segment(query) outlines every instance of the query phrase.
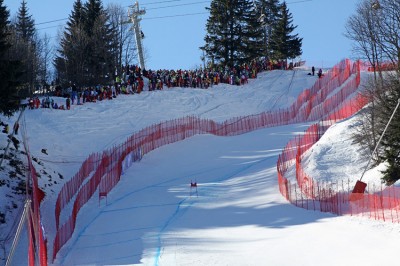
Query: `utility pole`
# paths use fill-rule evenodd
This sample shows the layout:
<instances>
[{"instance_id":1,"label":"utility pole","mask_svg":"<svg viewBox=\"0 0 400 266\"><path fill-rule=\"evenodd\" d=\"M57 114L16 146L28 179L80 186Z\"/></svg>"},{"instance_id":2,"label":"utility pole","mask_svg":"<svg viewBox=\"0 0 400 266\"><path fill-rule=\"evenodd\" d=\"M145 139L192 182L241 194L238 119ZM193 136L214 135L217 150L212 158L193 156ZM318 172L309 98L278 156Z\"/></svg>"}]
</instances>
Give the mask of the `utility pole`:
<instances>
[{"instance_id":1,"label":"utility pole","mask_svg":"<svg viewBox=\"0 0 400 266\"><path fill-rule=\"evenodd\" d=\"M128 15L131 20L135 34L136 43L138 52L139 62L140 66L142 70L145 69L145 66L143 53L142 40L144 36L141 30L140 29L140 23L141 19L140 16L145 14L147 12L143 9L139 9L139 3L137 0L134 5L130 6L128 10Z\"/></svg>"}]
</instances>

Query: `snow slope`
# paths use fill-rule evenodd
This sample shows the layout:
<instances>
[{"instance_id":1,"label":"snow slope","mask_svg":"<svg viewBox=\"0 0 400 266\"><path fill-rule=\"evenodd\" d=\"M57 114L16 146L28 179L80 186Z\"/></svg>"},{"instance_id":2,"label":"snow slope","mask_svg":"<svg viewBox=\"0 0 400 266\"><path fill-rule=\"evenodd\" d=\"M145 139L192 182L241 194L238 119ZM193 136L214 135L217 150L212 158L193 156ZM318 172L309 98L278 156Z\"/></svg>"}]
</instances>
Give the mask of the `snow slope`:
<instances>
[{"instance_id":1,"label":"snow slope","mask_svg":"<svg viewBox=\"0 0 400 266\"><path fill-rule=\"evenodd\" d=\"M71 239L59 253L53 265L318 265L370 265L395 264L397 247L400 241L400 226L356 217L338 217L328 214L299 209L286 202L280 194L277 186L276 163L278 154L289 140L306 129L308 124L292 125L265 129L234 137L196 136L178 143L167 145L148 154L124 173L120 182L105 200L99 201L95 195L78 215L77 227ZM288 107L302 90L311 87L316 78L308 75L308 70L274 71L261 74L259 78L242 87L221 85L208 89L168 89L136 95L120 96L114 100L75 106L69 111L44 109L26 111L23 123L32 155L44 164L41 169L51 173L60 173L62 177L55 175L50 186L47 180L40 180L47 193L42 211L43 222L50 241L54 238L54 203L62 182L75 174L83 160L90 154L123 142L127 137L148 125L188 115L195 115L220 121L233 117ZM351 128L350 119L333 127L319 143L313 154L308 158L310 167L306 170L325 178L359 178L364 162L357 148L350 145L348 131L339 128ZM14 264L26 265L24 242L22 238ZM351 153L345 158L336 155L343 152L344 147L351 147ZM193 179L198 183L197 192L188 185ZM39 152L46 147L49 156ZM330 151L333 156L322 156Z\"/></svg>"}]
</instances>

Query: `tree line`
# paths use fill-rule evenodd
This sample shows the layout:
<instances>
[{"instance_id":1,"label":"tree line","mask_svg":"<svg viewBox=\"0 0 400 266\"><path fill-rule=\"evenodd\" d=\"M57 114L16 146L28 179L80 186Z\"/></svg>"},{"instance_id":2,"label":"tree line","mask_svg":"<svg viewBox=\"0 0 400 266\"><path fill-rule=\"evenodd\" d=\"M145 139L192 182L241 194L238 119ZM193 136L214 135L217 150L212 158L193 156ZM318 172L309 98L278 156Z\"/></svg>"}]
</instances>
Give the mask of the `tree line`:
<instances>
[{"instance_id":1,"label":"tree line","mask_svg":"<svg viewBox=\"0 0 400 266\"><path fill-rule=\"evenodd\" d=\"M26 0L22 0L16 16L10 19L10 14L2 0L0 0L0 94L0 112L9 115L18 109L18 100L33 95L38 87L48 89L51 84L55 85L80 87L110 84L114 81L116 75L120 75L121 66L130 65L137 56L133 33L126 9L117 4L110 4L105 8L100 0L75 1L65 26L60 30L55 42L50 41L52 37L39 35L34 18L30 15ZM207 9L210 13L206 25L205 45L199 48L205 52L209 67L234 67L261 57L269 61L284 61L295 58L301 55L302 38L292 32L296 29L291 15L285 2L281 3L277 0L213 0Z\"/></svg>"},{"instance_id":2,"label":"tree line","mask_svg":"<svg viewBox=\"0 0 400 266\"><path fill-rule=\"evenodd\" d=\"M89 0L85 3L79 0L76 0L73 6L73 9L61 38L60 45L58 48L54 63L56 71L58 83L66 85L70 82L74 83L77 87L86 86L91 86L101 84L109 84L115 76L116 70L120 69L123 64L129 64L135 55L135 48L133 44L133 33L125 9L117 5L110 5L106 10L102 5L101 0Z\"/></svg>"},{"instance_id":3,"label":"tree line","mask_svg":"<svg viewBox=\"0 0 400 266\"><path fill-rule=\"evenodd\" d=\"M400 109L395 110L400 98L400 2L396 0L365 0L358 3L355 14L348 19L345 33L348 38L353 41L354 54L359 58L369 63L373 72L372 78L365 85L365 94L370 100L368 107L361 113L362 117L359 122L358 130L354 135L354 141L362 145L368 151L364 156L371 158L374 166L384 163L386 167L382 172L382 181L389 185L400 179Z\"/></svg>"},{"instance_id":4,"label":"tree line","mask_svg":"<svg viewBox=\"0 0 400 266\"><path fill-rule=\"evenodd\" d=\"M45 90L52 85L70 86L73 82L77 87L86 86L93 86L99 84L108 84L113 80L116 69L124 64L131 64L136 55L136 48L133 41L134 36L127 18L126 9L117 4L111 4L104 8L101 0L89 0L84 3L80 0L76 0L65 27L60 31L54 46L49 35L40 36L36 27L35 20L29 13L26 0L22 0L21 4L15 17L10 18L10 12L4 4L4 0L0 0L0 113L11 116L19 107L19 100L31 96L39 87Z\"/></svg>"},{"instance_id":5,"label":"tree line","mask_svg":"<svg viewBox=\"0 0 400 266\"><path fill-rule=\"evenodd\" d=\"M204 51L208 61L208 65L220 65L230 67L250 62L254 59L262 57L269 61L283 61L287 62L288 59L294 59L302 54L302 38L292 32L298 27L294 26L292 16L285 1L281 3L277 0L213 0L207 9L210 13L206 26L205 46L199 47Z\"/></svg>"}]
</instances>

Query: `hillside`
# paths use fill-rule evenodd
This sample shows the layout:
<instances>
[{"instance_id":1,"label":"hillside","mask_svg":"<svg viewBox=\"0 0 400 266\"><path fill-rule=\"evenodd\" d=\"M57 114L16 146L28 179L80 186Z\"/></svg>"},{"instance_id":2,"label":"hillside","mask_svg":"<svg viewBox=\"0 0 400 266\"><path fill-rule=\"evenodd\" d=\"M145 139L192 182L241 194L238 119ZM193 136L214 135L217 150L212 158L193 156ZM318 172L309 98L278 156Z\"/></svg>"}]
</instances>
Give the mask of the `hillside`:
<instances>
[{"instance_id":1,"label":"hillside","mask_svg":"<svg viewBox=\"0 0 400 266\"><path fill-rule=\"evenodd\" d=\"M278 191L276 177L276 164L277 156L286 143L295 135L304 131L309 124L305 123L260 130L235 137L197 136L178 143L167 145L145 156L125 172L119 184L106 198L100 201L95 195L79 215L77 228L72 238L60 252L54 265L102 265L106 264L179 265L291 265L295 262L301 265L336 265L393 263L393 258L383 255L395 248L399 230L397 226L354 217L341 217L299 209L287 203ZM188 115L194 115L219 121L230 118L288 107L304 89L314 84L317 78L307 75L307 70L275 71L264 73L244 87L221 85L206 90L196 89L173 89L143 93L139 95L122 95L112 100L75 106L69 111L45 109L26 111L22 125L38 171L49 174L38 181L46 193L42 212L43 224L48 232L54 232L54 211L55 197L63 182L76 173L83 160L92 152L99 152L123 142L131 134L151 124ZM326 173L320 174L329 179L342 171L344 163L339 164L340 158L326 160L321 153L314 155L315 165L333 170L331 176ZM350 138L342 130L329 135L317 145L326 147L331 143L340 143ZM358 176L363 160L360 156L347 165L353 176ZM373 256L358 257L353 254L360 254L372 246L376 247ZM197 192L191 191L189 185L192 179L199 183ZM331 145L329 149L339 154L344 146ZM24 261L22 255L15 258L15 265L23 265ZM20 239L19 254L24 254L24 240ZM353 244L355 239L363 239L362 243ZM48 155L42 153L40 149L46 149ZM47 235L48 239L53 239L54 235ZM328 263L326 257L332 258Z\"/></svg>"}]
</instances>

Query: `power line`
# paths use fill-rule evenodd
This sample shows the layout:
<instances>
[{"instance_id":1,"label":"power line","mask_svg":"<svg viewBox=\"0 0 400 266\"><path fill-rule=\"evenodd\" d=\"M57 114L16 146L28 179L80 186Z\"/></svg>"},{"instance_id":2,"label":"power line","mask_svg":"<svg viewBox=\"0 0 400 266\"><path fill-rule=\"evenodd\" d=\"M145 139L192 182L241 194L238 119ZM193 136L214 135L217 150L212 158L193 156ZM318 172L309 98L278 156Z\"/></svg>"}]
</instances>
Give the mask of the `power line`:
<instances>
[{"instance_id":1,"label":"power line","mask_svg":"<svg viewBox=\"0 0 400 266\"><path fill-rule=\"evenodd\" d=\"M67 18L62 18L64 19L60 19L49 21L38 23L35 24L35 26L39 25L52 23L55 22L63 21L69 19Z\"/></svg>"},{"instance_id":2,"label":"power line","mask_svg":"<svg viewBox=\"0 0 400 266\"><path fill-rule=\"evenodd\" d=\"M147 18L143 18L143 20L151 20L156 19L171 18L176 17L191 16L196 15L207 14L210 12L198 12L200 13L195 13L179 14L166 16L154 17Z\"/></svg>"},{"instance_id":3,"label":"power line","mask_svg":"<svg viewBox=\"0 0 400 266\"><path fill-rule=\"evenodd\" d=\"M202 1L200 2L186 3L174 5L158 7L156 7L145 9L147 10L151 10L162 9L167 8L184 6L193 5L204 3L208 3L211 1ZM39 25L48 24L56 22L68 20L70 18L61 18L63 19L59 19L48 21L37 23L36 22L35 26ZM146 5L150 5L166 3L175 2L179 2L183 0L169 0L167 1L162 1L149 3L145 4L141 4L142 6ZM40 30L47 29L49 28L58 27L59 25L57 26L50 26L45 28L37 29ZM183 16L181 15L175 15L178 16ZM125 6L126 8L130 6ZM163 18L165 17L161 17L159 18ZM186 13L185 16L187 16Z\"/></svg>"},{"instance_id":4,"label":"power line","mask_svg":"<svg viewBox=\"0 0 400 266\"><path fill-rule=\"evenodd\" d=\"M149 8L146 10L154 10L167 8L185 6L200 4L204 3L208 3L211 1L201 1L199 2L188 3L173 5L165 6ZM161 1L142 4L141 3L142 6L159 4L175 2L180 2L183 0L168 0L166 1ZM70 18L61 18L63 19L59 19L37 23L36 22L35 26L46 24L48 24L61 21L67 20ZM312 2L312 0L300 0L302 1L289 2L286 4L294 4L308 2ZM157 17L158 18L165 18L177 16L187 16L190 14L186 14L184 15L173 15L169 16ZM50 26L52 27L48 27L40 29L38 30L46 29L54 27L55 26ZM201 14L199 13L194 13L194 15ZM152 19L156 19L154 18L149 18ZM130 6L125 6L128 7Z\"/></svg>"},{"instance_id":5,"label":"power line","mask_svg":"<svg viewBox=\"0 0 400 266\"><path fill-rule=\"evenodd\" d=\"M168 0L164 1L154 2L141 4L142 6L151 5L163 3L175 2L179 2L182 0Z\"/></svg>"},{"instance_id":6,"label":"power line","mask_svg":"<svg viewBox=\"0 0 400 266\"><path fill-rule=\"evenodd\" d=\"M183 4L175 5L166 6L151 8L146 9L146 11L149 10L153 10L167 8L175 7L186 6L192 5L205 3L209 3L211 1L202 1L200 2L196 2Z\"/></svg>"},{"instance_id":7,"label":"power line","mask_svg":"<svg viewBox=\"0 0 400 266\"><path fill-rule=\"evenodd\" d=\"M168 18L181 17L199 15L206 14L210 12L199 12L197 13L193 13L179 14L163 16L155 17L144 17L143 20L148 20L163 19ZM198 2L188 3L159 7L149 8L146 10L154 10L167 8L185 6L199 4L205 3L209 3L211 1L200 1ZM180 2L183 0L168 0L166 1L160 1L142 4L141 3L142 6L159 4L175 2ZM48 24L61 21L67 20L70 18L62 18L64 19L59 19L37 23L34 25L39 25ZM286 4L295 4L307 2L312 2L312 0L301 0L299 1L289 2ZM38 30L42 30L59 27L63 25L56 25L38 29Z\"/></svg>"},{"instance_id":8,"label":"power line","mask_svg":"<svg viewBox=\"0 0 400 266\"><path fill-rule=\"evenodd\" d=\"M46 27L38 29L36 30L43 30L53 28L64 26L62 24L58 24L58 25Z\"/></svg>"},{"instance_id":9,"label":"power line","mask_svg":"<svg viewBox=\"0 0 400 266\"><path fill-rule=\"evenodd\" d=\"M178 17L191 16L204 14L208 14L210 12L197 12L199 13L194 13L178 14L165 16L153 17L145 17L141 19L143 20L149 20L160 19L169 18ZM58 25L54 26L51 26L43 28L38 29L38 30L42 30L47 29L54 28L62 26L63 25Z\"/></svg>"},{"instance_id":10,"label":"power line","mask_svg":"<svg viewBox=\"0 0 400 266\"><path fill-rule=\"evenodd\" d=\"M294 4L306 2L312 2L312 0L303 0L301 1L289 2L286 4Z\"/></svg>"}]
</instances>

